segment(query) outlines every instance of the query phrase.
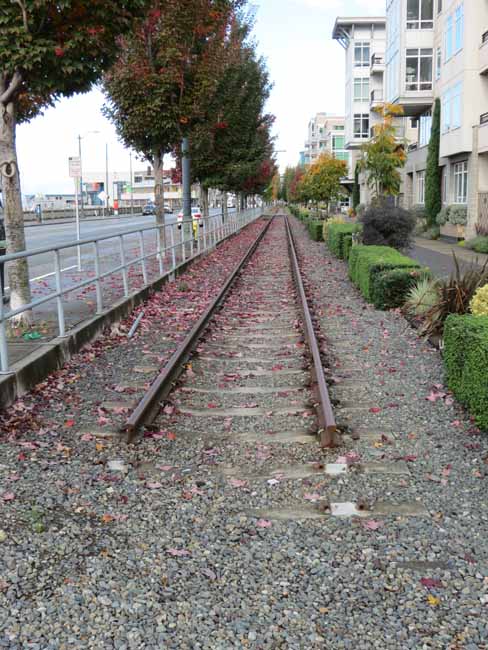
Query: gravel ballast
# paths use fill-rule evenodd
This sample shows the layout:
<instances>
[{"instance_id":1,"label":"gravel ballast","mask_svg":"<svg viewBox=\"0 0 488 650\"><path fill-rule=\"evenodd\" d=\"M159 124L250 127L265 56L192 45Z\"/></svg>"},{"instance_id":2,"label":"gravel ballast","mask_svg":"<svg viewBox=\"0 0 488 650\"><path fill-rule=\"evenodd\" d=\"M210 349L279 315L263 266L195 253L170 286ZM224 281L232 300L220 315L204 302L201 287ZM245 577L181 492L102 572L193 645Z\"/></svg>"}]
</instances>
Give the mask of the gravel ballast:
<instances>
[{"instance_id":1,"label":"gravel ballast","mask_svg":"<svg viewBox=\"0 0 488 650\"><path fill-rule=\"evenodd\" d=\"M152 375L133 370L162 365L186 331L181 314L195 316L252 239L248 229L207 259L201 275L197 268L158 300L131 346L122 341L133 319L103 339L23 401L3 420L0 453L0 648L19 650L115 649L188 650L348 648L353 649L488 649L488 515L486 485L488 443L442 386L442 362L438 352L417 337L399 313L381 313L367 306L348 280L346 266L330 256L324 245L312 242L301 223L291 220L307 286L324 338L324 361L339 424L346 433L342 449L321 451L314 433L316 426L308 385L310 381L287 254L284 224L278 217L206 335L181 382L162 409L155 426L137 445L127 446L110 436L125 414L102 407L110 400L126 403L141 394L131 386ZM357 516L332 517L331 505L350 502L358 506ZM221 275L209 286L209 271L221 259ZM336 476L326 471L332 462L348 468Z\"/></svg>"}]
</instances>

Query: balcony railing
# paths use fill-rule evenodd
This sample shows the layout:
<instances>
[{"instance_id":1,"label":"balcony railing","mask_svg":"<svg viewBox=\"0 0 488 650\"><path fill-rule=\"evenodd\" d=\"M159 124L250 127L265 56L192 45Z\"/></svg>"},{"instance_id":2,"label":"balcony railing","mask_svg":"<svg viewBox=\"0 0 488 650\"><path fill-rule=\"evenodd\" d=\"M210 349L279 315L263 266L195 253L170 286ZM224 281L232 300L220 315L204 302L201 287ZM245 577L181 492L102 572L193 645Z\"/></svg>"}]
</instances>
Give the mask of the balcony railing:
<instances>
[{"instance_id":1,"label":"balcony railing","mask_svg":"<svg viewBox=\"0 0 488 650\"><path fill-rule=\"evenodd\" d=\"M384 56L382 55L377 54L373 54L371 58L371 65L372 67L376 66L380 66L385 64Z\"/></svg>"},{"instance_id":2,"label":"balcony railing","mask_svg":"<svg viewBox=\"0 0 488 650\"><path fill-rule=\"evenodd\" d=\"M480 125L483 125L488 124L488 112L487 112L480 115Z\"/></svg>"},{"instance_id":3,"label":"balcony railing","mask_svg":"<svg viewBox=\"0 0 488 650\"><path fill-rule=\"evenodd\" d=\"M375 103L383 102L384 99L382 90L372 90L370 94L370 100L372 104Z\"/></svg>"},{"instance_id":4,"label":"balcony railing","mask_svg":"<svg viewBox=\"0 0 488 650\"><path fill-rule=\"evenodd\" d=\"M488 31L487 31L483 33L482 38L482 44L486 44L488 41Z\"/></svg>"}]
</instances>

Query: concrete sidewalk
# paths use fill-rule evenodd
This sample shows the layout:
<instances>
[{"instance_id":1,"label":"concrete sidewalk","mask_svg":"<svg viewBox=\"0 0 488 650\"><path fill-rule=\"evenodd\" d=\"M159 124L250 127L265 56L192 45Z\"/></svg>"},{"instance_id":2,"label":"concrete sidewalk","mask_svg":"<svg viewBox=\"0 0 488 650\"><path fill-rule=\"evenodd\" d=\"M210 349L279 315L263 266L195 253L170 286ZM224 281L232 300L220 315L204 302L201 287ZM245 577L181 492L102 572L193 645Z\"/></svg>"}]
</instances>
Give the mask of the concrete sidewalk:
<instances>
[{"instance_id":1,"label":"concrete sidewalk","mask_svg":"<svg viewBox=\"0 0 488 650\"><path fill-rule=\"evenodd\" d=\"M480 254L455 244L439 240L435 241L417 237L413 248L409 253L409 255L426 266L430 267L435 276L440 277L450 275L455 269L453 252L463 267L475 263L481 266L488 261L488 255Z\"/></svg>"}]
</instances>

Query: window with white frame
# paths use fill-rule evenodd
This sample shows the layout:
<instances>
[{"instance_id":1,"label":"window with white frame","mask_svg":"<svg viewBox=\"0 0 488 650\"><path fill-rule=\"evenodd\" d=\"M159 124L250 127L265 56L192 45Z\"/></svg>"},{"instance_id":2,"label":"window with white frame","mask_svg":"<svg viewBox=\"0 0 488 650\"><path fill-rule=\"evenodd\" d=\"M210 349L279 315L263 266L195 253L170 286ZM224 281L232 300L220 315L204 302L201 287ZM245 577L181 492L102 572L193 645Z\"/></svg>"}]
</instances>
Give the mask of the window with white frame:
<instances>
[{"instance_id":1,"label":"window with white frame","mask_svg":"<svg viewBox=\"0 0 488 650\"><path fill-rule=\"evenodd\" d=\"M354 101L369 101L369 78L354 78Z\"/></svg>"},{"instance_id":2,"label":"window with white frame","mask_svg":"<svg viewBox=\"0 0 488 650\"><path fill-rule=\"evenodd\" d=\"M439 80L441 76L442 62L442 51L441 47L438 47L436 51L436 80Z\"/></svg>"},{"instance_id":3,"label":"window with white frame","mask_svg":"<svg viewBox=\"0 0 488 650\"><path fill-rule=\"evenodd\" d=\"M447 62L453 55L453 19L452 15L449 15L446 20L445 43L445 61Z\"/></svg>"},{"instance_id":4,"label":"window with white frame","mask_svg":"<svg viewBox=\"0 0 488 650\"><path fill-rule=\"evenodd\" d=\"M432 125L432 115L430 110L429 113L421 116L419 122L419 146L425 146L429 144L431 135Z\"/></svg>"},{"instance_id":5,"label":"window with white frame","mask_svg":"<svg viewBox=\"0 0 488 650\"><path fill-rule=\"evenodd\" d=\"M417 200L418 204L425 204L425 171L418 171L417 174Z\"/></svg>"},{"instance_id":6,"label":"window with white frame","mask_svg":"<svg viewBox=\"0 0 488 650\"><path fill-rule=\"evenodd\" d=\"M433 29L433 22L434 0L407 0L407 29L411 30L428 29Z\"/></svg>"},{"instance_id":7,"label":"window with white frame","mask_svg":"<svg viewBox=\"0 0 488 650\"><path fill-rule=\"evenodd\" d=\"M463 85L461 81L459 83L448 89L445 92L442 99L442 132L444 133L461 127L462 123L462 103Z\"/></svg>"},{"instance_id":8,"label":"window with white frame","mask_svg":"<svg viewBox=\"0 0 488 650\"><path fill-rule=\"evenodd\" d=\"M455 27L454 32L454 54L458 53L459 51L463 49L464 33L464 4L462 3L455 9L454 16Z\"/></svg>"},{"instance_id":9,"label":"window with white frame","mask_svg":"<svg viewBox=\"0 0 488 650\"><path fill-rule=\"evenodd\" d=\"M466 204L468 195L468 161L464 161L459 163L454 164L453 174L454 178L454 192L455 190L454 202L458 204Z\"/></svg>"},{"instance_id":10,"label":"window with white frame","mask_svg":"<svg viewBox=\"0 0 488 650\"><path fill-rule=\"evenodd\" d=\"M432 90L433 84L433 50L426 48L418 49L406 49L406 91L419 91Z\"/></svg>"},{"instance_id":11,"label":"window with white frame","mask_svg":"<svg viewBox=\"0 0 488 650\"><path fill-rule=\"evenodd\" d=\"M357 67L370 67L370 42L356 42L354 48L354 65Z\"/></svg>"},{"instance_id":12,"label":"window with white frame","mask_svg":"<svg viewBox=\"0 0 488 650\"><path fill-rule=\"evenodd\" d=\"M360 139L364 139L369 137L369 114L354 114L354 138Z\"/></svg>"}]
</instances>

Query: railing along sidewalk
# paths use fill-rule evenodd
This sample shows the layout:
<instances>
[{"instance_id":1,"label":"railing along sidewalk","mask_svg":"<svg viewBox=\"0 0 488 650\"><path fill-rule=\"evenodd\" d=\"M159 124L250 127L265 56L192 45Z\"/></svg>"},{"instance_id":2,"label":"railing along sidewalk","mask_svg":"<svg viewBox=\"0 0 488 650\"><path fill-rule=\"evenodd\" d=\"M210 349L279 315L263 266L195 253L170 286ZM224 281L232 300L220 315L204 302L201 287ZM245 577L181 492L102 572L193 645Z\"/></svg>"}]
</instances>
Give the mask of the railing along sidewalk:
<instances>
[{"instance_id":1,"label":"railing along sidewalk","mask_svg":"<svg viewBox=\"0 0 488 650\"><path fill-rule=\"evenodd\" d=\"M15 309L7 309L0 299L0 374L6 374L10 372L8 349L7 324L9 320L48 302L56 300L56 306L59 337L67 336L63 297L75 291L94 285L96 293L96 314L102 314L104 307L102 288L102 280L110 276L120 274L122 278L124 298L128 298L131 292L129 268L139 265L145 286L149 283L147 261L156 259L158 264L158 274L156 280L175 272L178 267L200 254L214 247L220 242L258 218L262 213L262 208L255 208L230 214L224 223L221 215L215 215L201 220L195 233L192 220L181 224L176 223L150 226L110 234L95 238L76 240L50 247L46 247L0 256L0 263L7 264L15 260L26 259L39 255L52 254L53 273L47 274L55 277L55 289L44 296L34 299L28 304ZM61 261L61 251L92 245L92 255L88 258L86 266L93 266L94 270L93 276L63 287L63 271ZM119 241L116 266L103 270L101 263L110 258L101 256L100 244L111 240ZM134 242L128 239L135 236L138 240L138 253L136 257L129 259L128 246L134 247ZM153 239L152 251L145 238L146 235L151 235ZM82 273L87 275L88 271L86 267ZM169 267L165 262L169 258L170 262Z\"/></svg>"}]
</instances>

